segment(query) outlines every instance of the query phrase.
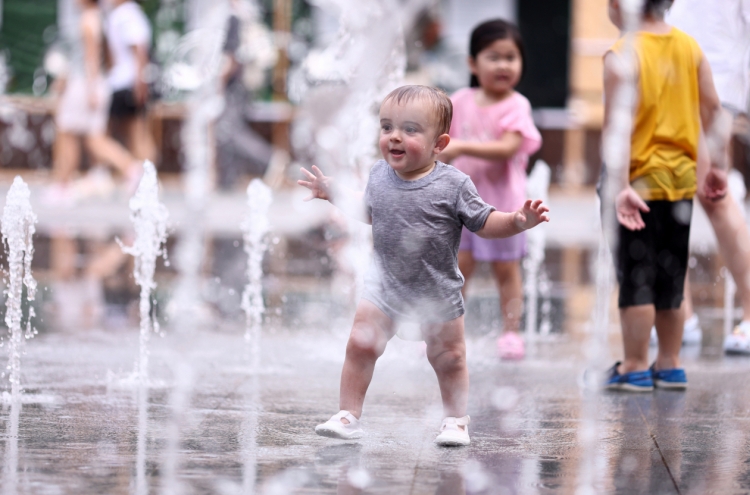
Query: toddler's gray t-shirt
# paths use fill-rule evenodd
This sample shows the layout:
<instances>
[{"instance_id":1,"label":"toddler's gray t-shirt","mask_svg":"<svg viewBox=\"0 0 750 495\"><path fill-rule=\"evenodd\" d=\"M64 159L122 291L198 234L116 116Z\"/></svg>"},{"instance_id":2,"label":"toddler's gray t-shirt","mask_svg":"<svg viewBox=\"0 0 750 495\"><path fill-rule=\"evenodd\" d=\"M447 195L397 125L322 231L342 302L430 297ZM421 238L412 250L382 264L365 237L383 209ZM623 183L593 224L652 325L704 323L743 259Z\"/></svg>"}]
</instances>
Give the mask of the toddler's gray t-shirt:
<instances>
[{"instance_id":1,"label":"toddler's gray t-shirt","mask_svg":"<svg viewBox=\"0 0 750 495\"><path fill-rule=\"evenodd\" d=\"M417 180L407 181L400 178L385 160L380 160L372 168L364 195L367 212L372 220L374 247L373 262L366 276L363 298L369 300L393 320L410 320L422 323L445 322L460 316L465 312L461 292L464 280L458 268L457 257L463 225L473 232L482 228L488 216L495 209L480 198L469 176L449 165L439 162L430 174Z\"/></svg>"}]
</instances>

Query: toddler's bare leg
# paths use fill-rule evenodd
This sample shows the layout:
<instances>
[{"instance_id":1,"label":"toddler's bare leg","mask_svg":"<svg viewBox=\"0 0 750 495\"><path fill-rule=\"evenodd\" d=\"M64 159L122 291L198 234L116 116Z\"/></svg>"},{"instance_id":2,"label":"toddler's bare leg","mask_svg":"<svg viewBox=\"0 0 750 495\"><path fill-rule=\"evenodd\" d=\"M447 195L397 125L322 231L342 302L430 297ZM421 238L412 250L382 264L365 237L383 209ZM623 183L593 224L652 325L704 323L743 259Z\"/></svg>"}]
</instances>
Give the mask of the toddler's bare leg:
<instances>
[{"instance_id":1,"label":"toddler's bare leg","mask_svg":"<svg viewBox=\"0 0 750 495\"><path fill-rule=\"evenodd\" d=\"M655 320L655 310L653 305L640 305L623 308L620 311L624 351L624 359L619 371L625 373L636 371L643 371L647 370L649 366L648 359L648 351L651 328ZM680 341L682 332L680 330ZM661 332L658 337L661 339Z\"/></svg>"},{"instance_id":2,"label":"toddler's bare leg","mask_svg":"<svg viewBox=\"0 0 750 495\"><path fill-rule=\"evenodd\" d=\"M659 344L658 354L656 360L656 369L670 369L679 367L679 355L682 344L685 317L684 312L684 302L682 307L678 309L662 310L655 311L655 322Z\"/></svg>"},{"instance_id":3,"label":"toddler's bare leg","mask_svg":"<svg viewBox=\"0 0 750 495\"><path fill-rule=\"evenodd\" d=\"M476 262L473 256L471 251L465 250L463 251L459 251L458 255L458 259L459 269L465 280L464 285L462 288L462 294L465 299L466 297L466 291L469 280L475 270Z\"/></svg>"},{"instance_id":4,"label":"toddler's bare leg","mask_svg":"<svg viewBox=\"0 0 750 495\"><path fill-rule=\"evenodd\" d=\"M357 308L351 333L347 344L345 361L342 372L340 388L340 409L348 411L357 418L361 417L362 408L366 392L371 381L375 364L384 351L387 343L394 333L394 326L393 321L371 302L366 300L361 300ZM341 420L346 423L346 419Z\"/></svg>"},{"instance_id":5,"label":"toddler's bare leg","mask_svg":"<svg viewBox=\"0 0 750 495\"><path fill-rule=\"evenodd\" d=\"M468 400L469 378L466 360L466 347L464 337L464 316L452 320L439 324L425 325L422 330L427 346L427 356L429 361L436 373L441 393L445 416L452 417L465 417Z\"/></svg>"},{"instance_id":6,"label":"toddler's bare leg","mask_svg":"<svg viewBox=\"0 0 750 495\"><path fill-rule=\"evenodd\" d=\"M499 286L501 311L503 316L503 331L519 332L520 326L520 319L523 308L523 291L520 265L520 261L512 261L508 262L498 261L492 263L493 271Z\"/></svg>"}]
</instances>

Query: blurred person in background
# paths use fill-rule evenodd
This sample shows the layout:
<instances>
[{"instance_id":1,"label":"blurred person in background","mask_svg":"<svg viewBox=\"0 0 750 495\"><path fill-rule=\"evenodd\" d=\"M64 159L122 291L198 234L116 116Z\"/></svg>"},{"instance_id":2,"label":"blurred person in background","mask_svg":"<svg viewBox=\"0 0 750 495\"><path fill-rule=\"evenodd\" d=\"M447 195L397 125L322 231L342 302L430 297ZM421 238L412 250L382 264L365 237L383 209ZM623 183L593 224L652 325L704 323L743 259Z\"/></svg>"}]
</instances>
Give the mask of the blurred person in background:
<instances>
[{"instance_id":1,"label":"blurred person in background","mask_svg":"<svg viewBox=\"0 0 750 495\"><path fill-rule=\"evenodd\" d=\"M472 74L469 88L462 89L451 95L454 111L450 131L451 141L439 157L443 161L453 163L456 168L470 176L481 198L499 211L512 212L523 204L526 196L526 170L529 157L541 147L541 136L534 124L529 101L514 89L521 79L525 62L523 45L520 33L516 26L503 20L498 19L484 22L476 27L471 34L469 64ZM501 239L482 238L464 228L458 255L459 268L467 282L474 272L477 261L490 263L499 288L504 331L498 340L498 354L503 359L522 359L525 355L525 346L520 334L520 319L523 308L523 293L520 261L526 253L526 239L524 234ZM468 287L465 283L463 289L464 296Z\"/></svg>"},{"instance_id":2,"label":"blurred person in background","mask_svg":"<svg viewBox=\"0 0 750 495\"><path fill-rule=\"evenodd\" d=\"M717 0L713 2L702 0L676 0L667 14L666 21L693 37L699 44L712 69L715 86L722 104L735 118L734 138L736 150L739 146L747 146L748 98L750 90L750 0ZM743 311L743 320L725 340L725 351L750 354L750 235L740 205L730 194L717 201L708 201L698 188L698 198L711 223L717 238L719 251L737 286L737 291ZM697 316L693 310L688 284L685 285L686 317L683 343L697 343L701 341L702 335ZM707 165L708 159L705 155L699 164Z\"/></svg>"},{"instance_id":3,"label":"blurred person in background","mask_svg":"<svg viewBox=\"0 0 750 495\"><path fill-rule=\"evenodd\" d=\"M56 112L57 133L56 138L53 169L54 184L47 191L47 201L56 204L69 203L96 185L89 179L73 184L72 179L80 164L80 136L84 136L86 147L94 158L111 166L133 187L132 183L140 176L142 168L140 162L118 143L106 135L110 92L102 71L103 50L101 14L97 0L77 0L81 11L77 38L71 39L69 71L62 82L62 92Z\"/></svg>"},{"instance_id":4,"label":"blurred person in background","mask_svg":"<svg viewBox=\"0 0 750 495\"><path fill-rule=\"evenodd\" d=\"M232 0L231 5L232 11L227 23L227 29L223 47L223 63L221 75L221 81L225 103L224 108L216 123L215 128L217 147L218 187L229 190L244 173L256 177L264 175L273 155L273 147L249 126L247 115L253 96L246 84L246 71L255 69L262 82L264 68L264 52L269 50L263 35L267 30L255 20L250 6L240 0ZM248 67L248 60L251 65L256 64L260 67ZM272 56L275 62L275 49ZM251 73L249 79L255 79Z\"/></svg>"},{"instance_id":5,"label":"blurred person in background","mask_svg":"<svg viewBox=\"0 0 750 495\"><path fill-rule=\"evenodd\" d=\"M128 146L133 155L139 159L155 161L156 155L156 146L148 126L146 107L149 95L146 72L149 65L149 55L152 33L148 19L138 4L132 0L109 0L111 8L106 20L105 32L112 64L107 77L112 93L110 117L116 126L122 125Z\"/></svg>"}]
</instances>

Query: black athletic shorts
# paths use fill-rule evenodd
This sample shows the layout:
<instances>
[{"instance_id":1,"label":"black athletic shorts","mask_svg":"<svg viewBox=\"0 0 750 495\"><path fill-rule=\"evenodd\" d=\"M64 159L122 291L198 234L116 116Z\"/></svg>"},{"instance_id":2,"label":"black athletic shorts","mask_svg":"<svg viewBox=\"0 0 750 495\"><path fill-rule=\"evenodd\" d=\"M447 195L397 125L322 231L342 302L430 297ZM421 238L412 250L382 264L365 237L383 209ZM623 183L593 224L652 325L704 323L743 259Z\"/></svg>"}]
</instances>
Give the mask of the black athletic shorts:
<instances>
[{"instance_id":1,"label":"black athletic shorts","mask_svg":"<svg viewBox=\"0 0 750 495\"><path fill-rule=\"evenodd\" d=\"M141 114L145 111L145 105L138 105L135 99L133 89L126 89L115 91L112 95L110 110L110 116L115 118L132 117Z\"/></svg>"},{"instance_id":2,"label":"black athletic shorts","mask_svg":"<svg viewBox=\"0 0 750 495\"><path fill-rule=\"evenodd\" d=\"M619 243L615 251L617 276L620 287L618 306L622 308L639 305L653 304L656 310L675 309L679 308L683 299L683 292L689 253L689 239L692 210L692 200L672 201L647 201L650 211L641 215L647 227L639 231L631 231L619 224Z\"/></svg>"}]
</instances>

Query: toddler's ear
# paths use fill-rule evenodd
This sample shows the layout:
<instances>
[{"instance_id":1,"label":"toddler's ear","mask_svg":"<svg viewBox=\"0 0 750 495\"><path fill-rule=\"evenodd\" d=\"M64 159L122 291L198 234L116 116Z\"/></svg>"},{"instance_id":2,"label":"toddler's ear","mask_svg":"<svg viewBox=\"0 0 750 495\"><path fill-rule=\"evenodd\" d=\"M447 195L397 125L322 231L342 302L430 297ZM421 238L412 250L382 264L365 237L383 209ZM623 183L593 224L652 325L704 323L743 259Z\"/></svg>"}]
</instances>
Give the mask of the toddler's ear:
<instances>
[{"instance_id":1,"label":"toddler's ear","mask_svg":"<svg viewBox=\"0 0 750 495\"><path fill-rule=\"evenodd\" d=\"M435 154L440 154L448 145L451 139L448 134L442 134L437 138L434 150Z\"/></svg>"}]
</instances>

